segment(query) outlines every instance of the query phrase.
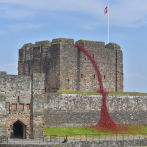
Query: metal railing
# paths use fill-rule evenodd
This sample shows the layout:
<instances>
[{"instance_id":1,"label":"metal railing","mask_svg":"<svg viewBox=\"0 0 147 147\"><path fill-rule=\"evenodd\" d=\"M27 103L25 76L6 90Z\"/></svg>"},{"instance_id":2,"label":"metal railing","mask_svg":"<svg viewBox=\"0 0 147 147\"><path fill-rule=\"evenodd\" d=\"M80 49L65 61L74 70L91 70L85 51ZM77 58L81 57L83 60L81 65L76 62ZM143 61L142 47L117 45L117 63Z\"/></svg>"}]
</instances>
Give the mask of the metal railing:
<instances>
[{"instance_id":1,"label":"metal railing","mask_svg":"<svg viewBox=\"0 0 147 147\"><path fill-rule=\"evenodd\" d=\"M147 134L137 135L131 134L133 135L127 134L115 134L111 136L105 135L107 134L102 134L95 136L95 134L89 134L87 135L79 134L76 136L67 136L67 139L66 136L65 136L47 135L49 136L38 138L40 137L33 139L16 139L18 138L12 139L7 138L9 137L4 136L0 136L0 144L19 144L23 145L30 144L55 144L70 143L87 142L106 143L106 142L110 144L113 142L117 143L121 143L122 147L125 147L126 144L130 146L134 145L139 146L143 145L147 145Z\"/></svg>"}]
</instances>

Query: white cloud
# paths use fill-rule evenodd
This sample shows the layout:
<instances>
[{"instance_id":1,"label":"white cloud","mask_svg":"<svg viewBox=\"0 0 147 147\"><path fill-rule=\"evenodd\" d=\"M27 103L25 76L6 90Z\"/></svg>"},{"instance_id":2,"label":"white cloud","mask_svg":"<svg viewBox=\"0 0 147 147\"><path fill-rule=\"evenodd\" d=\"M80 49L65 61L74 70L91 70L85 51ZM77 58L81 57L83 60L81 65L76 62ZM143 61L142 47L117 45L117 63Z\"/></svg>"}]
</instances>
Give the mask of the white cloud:
<instances>
[{"instance_id":1,"label":"white cloud","mask_svg":"<svg viewBox=\"0 0 147 147\"><path fill-rule=\"evenodd\" d=\"M18 10L14 9L16 10L10 10L5 12L5 17L12 18L17 18L15 19L19 18L23 18L28 17L35 15L35 12L34 11L26 10Z\"/></svg>"},{"instance_id":2,"label":"white cloud","mask_svg":"<svg viewBox=\"0 0 147 147\"><path fill-rule=\"evenodd\" d=\"M101 7L103 4L102 0L72 0L68 1L70 0L53 0L55 1L49 0L0 0L0 4L1 3L16 4L26 6L33 9L37 9L50 10L80 10L92 11L96 9L101 8Z\"/></svg>"},{"instance_id":3,"label":"white cloud","mask_svg":"<svg viewBox=\"0 0 147 147\"><path fill-rule=\"evenodd\" d=\"M21 23L17 24L9 26L10 30L13 31L21 31L30 29L33 30L31 29L35 30L33 29L38 29L42 27L44 25L40 24L26 23Z\"/></svg>"},{"instance_id":4,"label":"white cloud","mask_svg":"<svg viewBox=\"0 0 147 147\"><path fill-rule=\"evenodd\" d=\"M131 27L135 26L133 27L140 25L138 26L145 24L143 23L147 21L146 17L147 15L147 1L145 0L122 0L124 1L120 1L116 3L113 3L111 6L111 22L113 25L126 26Z\"/></svg>"},{"instance_id":5,"label":"white cloud","mask_svg":"<svg viewBox=\"0 0 147 147\"><path fill-rule=\"evenodd\" d=\"M11 4L15 4L28 8L33 12L37 10L42 11L46 10L47 11L75 11L92 15L93 16L100 19L100 20L104 20L104 9L106 5L106 1L102 0L54 0L6 0L0 0L0 3ZM136 26L145 25L147 21L147 0L115 0L110 3L111 8L111 12L110 16L111 20L111 25L122 26L129 27ZM22 10L22 12L18 13L14 11L10 16L14 16L19 17L19 14L25 16L32 12Z\"/></svg>"},{"instance_id":6,"label":"white cloud","mask_svg":"<svg viewBox=\"0 0 147 147\"><path fill-rule=\"evenodd\" d=\"M4 5L0 6L0 17L3 18L14 18L18 19L28 17L34 16L36 13L36 11L33 11L29 9L25 8L19 8L13 7L9 5Z\"/></svg>"}]
</instances>

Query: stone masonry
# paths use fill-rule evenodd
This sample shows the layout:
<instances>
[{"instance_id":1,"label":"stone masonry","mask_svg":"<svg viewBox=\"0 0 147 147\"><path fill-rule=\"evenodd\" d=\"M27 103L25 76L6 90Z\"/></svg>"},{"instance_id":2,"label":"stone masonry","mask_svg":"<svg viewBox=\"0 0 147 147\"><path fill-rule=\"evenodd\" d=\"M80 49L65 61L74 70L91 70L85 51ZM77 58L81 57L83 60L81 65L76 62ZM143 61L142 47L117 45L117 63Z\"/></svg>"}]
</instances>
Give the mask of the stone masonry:
<instances>
[{"instance_id":1,"label":"stone masonry","mask_svg":"<svg viewBox=\"0 0 147 147\"><path fill-rule=\"evenodd\" d=\"M102 96L100 95L91 95L69 94L61 94L49 93L51 94L46 94L45 99L44 108L45 122L45 126L86 126L95 125L97 124L99 119L100 119L101 104ZM117 95L109 95L107 98L107 104L110 115L115 122L119 124L132 124L136 125L143 124L147 124L147 96L131 96L123 95L125 96Z\"/></svg>"},{"instance_id":2,"label":"stone masonry","mask_svg":"<svg viewBox=\"0 0 147 147\"><path fill-rule=\"evenodd\" d=\"M1 135L8 135L8 137L12 137L13 135L14 123L19 122L23 125L24 131L23 139L24 138L31 138L40 134L37 134L38 131L41 134L44 123L43 110L41 103L42 99L42 94L44 94L44 89L45 91L44 84L44 75L42 74L34 74L31 76L21 76L23 75L18 76L12 75L8 75L4 72L0 72L0 109L1 107L0 116L0 123ZM36 103L39 103L39 107L36 108ZM37 131L36 132L36 128L38 127Z\"/></svg>"}]
</instances>

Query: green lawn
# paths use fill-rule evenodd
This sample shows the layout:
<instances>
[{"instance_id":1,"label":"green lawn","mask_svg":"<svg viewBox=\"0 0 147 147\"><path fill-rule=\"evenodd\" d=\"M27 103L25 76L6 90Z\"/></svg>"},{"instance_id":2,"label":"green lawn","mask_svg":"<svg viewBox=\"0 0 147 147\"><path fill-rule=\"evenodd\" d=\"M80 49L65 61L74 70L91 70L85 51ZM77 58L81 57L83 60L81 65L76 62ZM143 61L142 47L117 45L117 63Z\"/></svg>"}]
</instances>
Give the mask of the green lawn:
<instances>
[{"instance_id":1,"label":"green lawn","mask_svg":"<svg viewBox=\"0 0 147 147\"><path fill-rule=\"evenodd\" d=\"M98 137L111 136L122 135L122 127L119 128L117 132L116 129L112 130L114 129L109 129L98 127L97 128L93 127L48 127L46 128L45 129L45 136L49 135L64 136L83 136L94 137ZM143 126L125 126L124 130L123 128L125 134L128 135L128 134L131 135L147 135L147 126L141 125Z\"/></svg>"},{"instance_id":2,"label":"green lawn","mask_svg":"<svg viewBox=\"0 0 147 147\"><path fill-rule=\"evenodd\" d=\"M61 90L56 91L61 94L76 94L91 95L100 95L100 93L89 91L73 91ZM147 96L147 93L132 92L109 92L108 95L121 95L136 96Z\"/></svg>"},{"instance_id":3,"label":"green lawn","mask_svg":"<svg viewBox=\"0 0 147 147\"><path fill-rule=\"evenodd\" d=\"M88 127L47 127L49 128L45 128L45 135L50 135L63 136L67 136L65 135L70 136L81 136L79 135L86 136L99 136L100 134L102 135L106 134L104 135L108 135L112 134L111 135L113 134L109 132L110 133L102 132L98 132L93 130L92 128Z\"/></svg>"}]
</instances>

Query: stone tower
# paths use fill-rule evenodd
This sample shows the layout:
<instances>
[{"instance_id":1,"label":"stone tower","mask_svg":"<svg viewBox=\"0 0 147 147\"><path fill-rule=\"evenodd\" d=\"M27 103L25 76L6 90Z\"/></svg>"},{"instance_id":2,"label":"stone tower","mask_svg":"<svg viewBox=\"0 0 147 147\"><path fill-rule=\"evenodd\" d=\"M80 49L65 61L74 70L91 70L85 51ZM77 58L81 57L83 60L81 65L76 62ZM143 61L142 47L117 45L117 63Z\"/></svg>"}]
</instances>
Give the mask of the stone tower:
<instances>
[{"instance_id":1,"label":"stone tower","mask_svg":"<svg viewBox=\"0 0 147 147\"><path fill-rule=\"evenodd\" d=\"M74 46L74 39L68 39L58 38L60 39L55 39L51 42L47 41L36 42L35 44L25 44L19 51L18 74L21 75L31 75L34 73L45 73L45 88L46 92L51 92L56 91L60 89L62 90L85 91L97 91L99 83L96 78L96 74L92 65L88 58ZM105 43L96 41L79 40L77 42L85 47L92 55L97 62L100 68L103 80L104 86L108 91L123 91L123 69L122 52L119 45L112 43L105 45Z\"/></svg>"},{"instance_id":2,"label":"stone tower","mask_svg":"<svg viewBox=\"0 0 147 147\"><path fill-rule=\"evenodd\" d=\"M49 59L49 54L50 42L48 41L40 41L42 42L37 42L34 44L28 43L30 44L26 44L19 50L19 54L18 69L18 75L32 75L34 73L45 73L47 72L46 69Z\"/></svg>"}]
</instances>

